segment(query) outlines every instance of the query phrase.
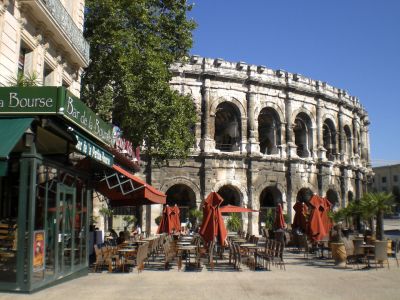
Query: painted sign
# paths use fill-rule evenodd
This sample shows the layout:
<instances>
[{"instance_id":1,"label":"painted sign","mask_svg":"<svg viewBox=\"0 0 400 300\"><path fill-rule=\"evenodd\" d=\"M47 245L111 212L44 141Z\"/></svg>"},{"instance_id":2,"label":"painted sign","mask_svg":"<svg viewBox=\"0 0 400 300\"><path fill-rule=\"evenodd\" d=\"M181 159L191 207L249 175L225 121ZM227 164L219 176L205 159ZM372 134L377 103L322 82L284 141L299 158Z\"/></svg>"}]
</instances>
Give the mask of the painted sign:
<instances>
[{"instance_id":1,"label":"painted sign","mask_svg":"<svg viewBox=\"0 0 400 300\"><path fill-rule=\"evenodd\" d=\"M36 272L44 270L45 266L45 231L41 230L39 231L34 231L33 234L33 272Z\"/></svg>"},{"instance_id":2,"label":"painted sign","mask_svg":"<svg viewBox=\"0 0 400 300\"><path fill-rule=\"evenodd\" d=\"M113 163L113 156L89 140L80 135L81 134L74 133L75 138L77 139L77 143L75 147L78 151L99 161L108 166L112 167Z\"/></svg>"},{"instance_id":3,"label":"painted sign","mask_svg":"<svg viewBox=\"0 0 400 300\"><path fill-rule=\"evenodd\" d=\"M61 113L68 119L79 127L84 130L91 135L103 141L108 145L112 145L112 126L104 121L91 110L81 101L76 97L72 95L69 91L66 91L65 97L62 101L59 111Z\"/></svg>"},{"instance_id":4,"label":"painted sign","mask_svg":"<svg viewBox=\"0 0 400 300\"><path fill-rule=\"evenodd\" d=\"M131 142L127 140L122 137L122 132L120 128L114 125L113 130L113 145L115 149L119 152L124 154L131 160L139 161L140 160L139 155L140 157L139 146L135 149L133 146L132 142Z\"/></svg>"},{"instance_id":5,"label":"painted sign","mask_svg":"<svg viewBox=\"0 0 400 300\"><path fill-rule=\"evenodd\" d=\"M58 87L26 87L22 88L16 87L2 87L0 90L0 113L17 114L55 114L57 111Z\"/></svg>"},{"instance_id":6,"label":"painted sign","mask_svg":"<svg viewBox=\"0 0 400 300\"><path fill-rule=\"evenodd\" d=\"M90 109L85 104L63 87L0 87L0 114L15 115L61 115L66 119L96 139L110 146L113 144L112 135L112 125L105 122Z\"/></svg>"}]
</instances>

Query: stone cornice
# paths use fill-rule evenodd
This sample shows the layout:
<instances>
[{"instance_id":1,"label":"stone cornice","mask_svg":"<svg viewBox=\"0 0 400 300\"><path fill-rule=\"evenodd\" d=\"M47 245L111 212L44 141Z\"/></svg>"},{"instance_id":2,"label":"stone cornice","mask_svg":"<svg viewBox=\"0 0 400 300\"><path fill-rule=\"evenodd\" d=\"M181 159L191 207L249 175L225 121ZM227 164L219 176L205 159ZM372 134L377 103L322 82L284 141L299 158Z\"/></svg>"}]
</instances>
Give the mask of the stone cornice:
<instances>
[{"instance_id":1,"label":"stone cornice","mask_svg":"<svg viewBox=\"0 0 400 300\"><path fill-rule=\"evenodd\" d=\"M343 105L346 108L362 115L367 115L367 113L357 98L348 94L346 90L336 88L327 84L326 82L318 81L305 77L300 74L292 73L282 70L271 70L264 66L247 65L243 62L232 63L219 58L215 59L203 58L199 56L193 56L187 64L175 64L171 66L171 72L179 76L186 76L190 75L213 78L227 79L245 84L249 84L274 88L287 90L313 97L317 97L327 101Z\"/></svg>"}]
</instances>

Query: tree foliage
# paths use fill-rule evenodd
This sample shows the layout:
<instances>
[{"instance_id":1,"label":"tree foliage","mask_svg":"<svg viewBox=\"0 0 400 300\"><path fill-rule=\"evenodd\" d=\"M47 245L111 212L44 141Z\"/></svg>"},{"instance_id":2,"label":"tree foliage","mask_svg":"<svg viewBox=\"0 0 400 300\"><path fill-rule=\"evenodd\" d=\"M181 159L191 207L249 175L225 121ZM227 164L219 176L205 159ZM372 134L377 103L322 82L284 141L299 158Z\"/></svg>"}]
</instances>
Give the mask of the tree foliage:
<instances>
[{"instance_id":1,"label":"tree foliage","mask_svg":"<svg viewBox=\"0 0 400 300\"><path fill-rule=\"evenodd\" d=\"M181 95L170 87L171 74L169 68L173 62L183 61L192 45L192 31L195 27L195 23L187 18L186 14L192 7L184 0L87 0L86 5L86 17L84 34L91 47L91 62L82 77L82 99L104 118L120 126L125 136L136 145L145 145L146 152L157 159L181 158L187 155L194 142L193 126L196 120L196 114L193 100L187 95Z\"/></svg>"}]
</instances>

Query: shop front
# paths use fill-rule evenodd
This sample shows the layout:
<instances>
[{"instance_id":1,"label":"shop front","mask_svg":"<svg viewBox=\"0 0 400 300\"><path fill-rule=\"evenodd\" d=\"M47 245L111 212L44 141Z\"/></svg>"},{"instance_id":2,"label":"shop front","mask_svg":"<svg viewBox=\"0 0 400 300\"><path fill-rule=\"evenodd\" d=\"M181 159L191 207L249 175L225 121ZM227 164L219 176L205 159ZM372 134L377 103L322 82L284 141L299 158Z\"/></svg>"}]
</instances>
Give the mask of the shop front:
<instances>
[{"instance_id":1,"label":"shop front","mask_svg":"<svg viewBox=\"0 0 400 300\"><path fill-rule=\"evenodd\" d=\"M0 289L4 291L14 291L31 292L60 281L87 274L89 261L88 239L93 190L93 179L92 174L77 167L82 160L90 160L103 167L111 169L114 164L114 156L106 149L112 146L112 126L99 118L78 99L69 94L64 87L44 87L16 88L0 88Z\"/></svg>"}]
</instances>

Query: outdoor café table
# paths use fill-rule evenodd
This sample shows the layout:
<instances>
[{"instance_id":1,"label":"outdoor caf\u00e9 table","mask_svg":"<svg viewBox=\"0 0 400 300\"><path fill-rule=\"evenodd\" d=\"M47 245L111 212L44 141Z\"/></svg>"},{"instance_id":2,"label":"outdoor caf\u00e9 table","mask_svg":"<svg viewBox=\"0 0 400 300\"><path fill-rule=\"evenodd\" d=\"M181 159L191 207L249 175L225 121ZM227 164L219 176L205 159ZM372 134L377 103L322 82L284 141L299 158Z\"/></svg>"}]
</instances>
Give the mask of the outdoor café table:
<instances>
[{"instance_id":1,"label":"outdoor caf\u00e9 table","mask_svg":"<svg viewBox=\"0 0 400 300\"><path fill-rule=\"evenodd\" d=\"M238 238L240 239L232 239L232 242L240 244L243 244L247 242L247 240L245 239Z\"/></svg>"},{"instance_id":2,"label":"outdoor caf\u00e9 table","mask_svg":"<svg viewBox=\"0 0 400 300\"><path fill-rule=\"evenodd\" d=\"M184 241L189 241L193 240L193 236L181 236L179 240Z\"/></svg>"},{"instance_id":3,"label":"outdoor caf\u00e9 table","mask_svg":"<svg viewBox=\"0 0 400 300\"><path fill-rule=\"evenodd\" d=\"M186 254L186 264L190 264L190 252L196 250L197 246L195 245L178 245L177 249L178 255L178 261L179 259L178 266L178 270L180 270L182 259L183 254Z\"/></svg>"},{"instance_id":4,"label":"outdoor caf\u00e9 table","mask_svg":"<svg viewBox=\"0 0 400 300\"><path fill-rule=\"evenodd\" d=\"M191 242L179 241L177 243L178 246L187 246L191 245Z\"/></svg>"},{"instance_id":5,"label":"outdoor caf\u00e9 table","mask_svg":"<svg viewBox=\"0 0 400 300\"><path fill-rule=\"evenodd\" d=\"M370 269L371 267L369 258L369 254L370 250L375 248L375 246L374 245L364 244L359 247L364 249L364 257L365 257L367 261L367 266L363 269Z\"/></svg>"},{"instance_id":6,"label":"outdoor caf\u00e9 table","mask_svg":"<svg viewBox=\"0 0 400 300\"><path fill-rule=\"evenodd\" d=\"M143 240L145 239L141 240L138 240L134 243L139 244L144 244L149 242L149 240Z\"/></svg>"},{"instance_id":7,"label":"outdoor caf\u00e9 table","mask_svg":"<svg viewBox=\"0 0 400 300\"><path fill-rule=\"evenodd\" d=\"M254 261L256 266L256 257L257 259L256 253L258 246L256 244L248 243L244 243L239 246L242 248L248 249L247 250L248 253L252 251L254 252L254 258L255 260Z\"/></svg>"}]
</instances>

